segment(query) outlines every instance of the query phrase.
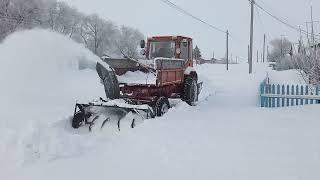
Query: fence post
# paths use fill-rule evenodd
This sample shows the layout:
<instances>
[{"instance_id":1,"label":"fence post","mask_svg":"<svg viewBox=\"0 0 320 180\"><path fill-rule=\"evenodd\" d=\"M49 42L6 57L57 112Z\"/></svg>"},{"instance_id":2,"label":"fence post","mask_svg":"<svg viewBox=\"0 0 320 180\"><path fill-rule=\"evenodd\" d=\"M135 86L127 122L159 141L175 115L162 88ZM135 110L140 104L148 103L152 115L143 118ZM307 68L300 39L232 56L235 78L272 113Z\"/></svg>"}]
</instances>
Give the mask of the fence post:
<instances>
[{"instance_id":1,"label":"fence post","mask_svg":"<svg viewBox=\"0 0 320 180\"><path fill-rule=\"evenodd\" d=\"M272 88L272 93L273 95L276 94L275 91L275 85L273 83ZM272 107L275 107L275 99L277 98L272 98Z\"/></svg>"},{"instance_id":2,"label":"fence post","mask_svg":"<svg viewBox=\"0 0 320 180\"><path fill-rule=\"evenodd\" d=\"M268 107L268 97L265 97L264 102L264 107ZM265 84L264 89L265 94L268 94L268 88L267 84Z\"/></svg>"},{"instance_id":3,"label":"fence post","mask_svg":"<svg viewBox=\"0 0 320 180\"><path fill-rule=\"evenodd\" d=\"M310 104L314 104L314 99L311 99L310 102ZM313 90L311 90L310 95L312 95L313 97L314 93Z\"/></svg>"},{"instance_id":4,"label":"fence post","mask_svg":"<svg viewBox=\"0 0 320 180\"><path fill-rule=\"evenodd\" d=\"M299 87L300 86L296 85L296 95L300 95L299 92ZM300 99L296 98L296 103L297 107L299 104L299 100Z\"/></svg>"},{"instance_id":5,"label":"fence post","mask_svg":"<svg viewBox=\"0 0 320 180\"><path fill-rule=\"evenodd\" d=\"M282 96L286 95L285 94L285 85L282 85ZM286 106L285 105L285 98L282 98L282 107Z\"/></svg>"},{"instance_id":6,"label":"fence post","mask_svg":"<svg viewBox=\"0 0 320 180\"><path fill-rule=\"evenodd\" d=\"M301 91L300 93L303 97L304 93L304 88L301 84ZM301 98L300 103L300 105L304 105L304 100L305 99Z\"/></svg>"},{"instance_id":7,"label":"fence post","mask_svg":"<svg viewBox=\"0 0 320 180\"><path fill-rule=\"evenodd\" d=\"M270 96L268 99L268 107L272 107L272 99ZM271 94L272 94L271 88L271 84L268 84L268 93Z\"/></svg>"},{"instance_id":8,"label":"fence post","mask_svg":"<svg viewBox=\"0 0 320 180\"><path fill-rule=\"evenodd\" d=\"M308 85L306 85L306 90L305 88L306 91L305 93L308 97L309 93L309 89ZM306 98L305 103L305 104L309 104L309 102L308 98Z\"/></svg>"},{"instance_id":9,"label":"fence post","mask_svg":"<svg viewBox=\"0 0 320 180\"><path fill-rule=\"evenodd\" d=\"M264 102L265 104L264 100L265 102L265 97L263 95L265 94L264 90L265 92L265 83L262 83L260 86L260 93L261 107L264 107Z\"/></svg>"},{"instance_id":10,"label":"fence post","mask_svg":"<svg viewBox=\"0 0 320 180\"><path fill-rule=\"evenodd\" d=\"M316 90L316 94L318 97L319 93L319 87L317 85ZM320 100L316 100L316 104L320 104Z\"/></svg>"},{"instance_id":11,"label":"fence post","mask_svg":"<svg viewBox=\"0 0 320 180\"><path fill-rule=\"evenodd\" d=\"M290 86L288 84L287 87L286 95L290 95ZM287 106L290 106L290 102L289 98L286 99L287 103Z\"/></svg>"},{"instance_id":12,"label":"fence post","mask_svg":"<svg viewBox=\"0 0 320 180\"><path fill-rule=\"evenodd\" d=\"M277 94L280 95L280 85L278 83L277 88ZM277 107L280 107L280 98L277 98Z\"/></svg>"},{"instance_id":13,"label":"fence post","mask_svg":"<svg viewBox=\"0 0 320 180\"><path fill-rule=\"evenodd\" d=\"M293 84L291 87L291 95L292 95L296 94L294 93L295 89ZM295 99L291 98L291 106L294 106L294 100Z\"/></svg>"}]
</instances>

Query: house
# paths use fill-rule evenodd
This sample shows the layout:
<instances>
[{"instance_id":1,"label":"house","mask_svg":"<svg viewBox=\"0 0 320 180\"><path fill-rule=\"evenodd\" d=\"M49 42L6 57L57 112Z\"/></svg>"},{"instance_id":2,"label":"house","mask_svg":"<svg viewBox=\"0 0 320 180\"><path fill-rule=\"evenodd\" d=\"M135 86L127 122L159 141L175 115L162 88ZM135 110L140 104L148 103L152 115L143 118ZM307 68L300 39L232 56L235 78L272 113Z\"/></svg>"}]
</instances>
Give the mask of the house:
<instances>
[{"instance_id":1,"label":"house","mask_svg":"<svg viewBox=\"0 0 320 180\"><path fill-rule=\"evenodd\" d=\"M314 48L320 48L320 43L317 43L311 46L309 47Z\"/></svg>"},{"instance_id":2,"label":"house","mask_svg":"<svg viewBox=\"0 0 320 180\"><path fill-rule=\"evenodd\" d=\"M215 64L217 60L218 59L211 58L213 59L208 60L206 59L200 58L197 60L195 60L197 64Z\"/></svg>"}]
</instances>

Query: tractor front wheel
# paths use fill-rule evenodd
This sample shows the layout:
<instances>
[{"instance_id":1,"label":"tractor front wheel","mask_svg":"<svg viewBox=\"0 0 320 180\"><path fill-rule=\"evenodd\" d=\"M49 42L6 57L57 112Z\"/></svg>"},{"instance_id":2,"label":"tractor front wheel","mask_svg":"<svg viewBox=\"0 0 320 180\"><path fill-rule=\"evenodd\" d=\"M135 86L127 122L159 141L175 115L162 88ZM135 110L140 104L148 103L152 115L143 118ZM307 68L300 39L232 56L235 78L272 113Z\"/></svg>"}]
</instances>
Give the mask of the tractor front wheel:
<instances>
[{"instance_id":1,"label":"tractor front wheel","mask_svg":"<svg viewBox=\"0 0 320 180\"><path fill-rule=\"evenodd\" d=\"M183 95L183 100L191 106L194 106L195 104L198 100L198 88L197 81L191 77L187 77L185 80L184 84Z\"/></svg>"},{"instance_id":2,"label":"tractor front wheel","mask_svg":"<svg viewBox=\"0 0 320 180\"><path fill-rule=\"evenodd\" d=\"M167 113L170 107L169 101L168 98L164 97L160 97L156 102L155 106L156 114L159 117L163 116L166 112Z\"/></svg>"}]
</instances>

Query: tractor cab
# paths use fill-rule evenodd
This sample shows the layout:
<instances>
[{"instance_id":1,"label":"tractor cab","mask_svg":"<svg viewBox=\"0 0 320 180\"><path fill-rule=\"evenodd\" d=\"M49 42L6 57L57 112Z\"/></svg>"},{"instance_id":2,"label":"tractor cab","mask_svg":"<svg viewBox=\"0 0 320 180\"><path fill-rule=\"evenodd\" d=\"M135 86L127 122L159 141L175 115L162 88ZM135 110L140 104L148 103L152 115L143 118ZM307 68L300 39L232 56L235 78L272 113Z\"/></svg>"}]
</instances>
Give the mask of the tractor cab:
<instances>
[{"instance_id":1,"label":"tractor cab","mask_svg":"<svg viewBox=\"0 0 320 180\"><path fill-rule=\"evenodd\" d=\"M141 48L143 48L142 54L145 55L148 60L153 60L157 58L172 59L177 59L184 60L186 61L188 66L192 66L192 54L193 50L192 39L187 37L179 36L157 36L149 38L148 39L146 44L144 40L141 41Z\"/></svg>"},{"instance_id":2,"label":"tractor cab","mask_svg":"<svg viewBox=\"0 0 320 180\"><path fill-rule=\"evenodd\" d=\"M134 72L137 71L141 71L147 73L151 71L155 72L156 70L165 69L171 70L174 69L182 71L189 67L193 67L193 50L192 39L187 37L181 36L157 36L146 39L148 41L142 40L140 45L142 49L140 54L145 57L142 59L135 59L130 57L120 58L121 59L107 57L102 59L112 67L117 75L122 75L130 71Z\"/></svg>"}]
</instances>

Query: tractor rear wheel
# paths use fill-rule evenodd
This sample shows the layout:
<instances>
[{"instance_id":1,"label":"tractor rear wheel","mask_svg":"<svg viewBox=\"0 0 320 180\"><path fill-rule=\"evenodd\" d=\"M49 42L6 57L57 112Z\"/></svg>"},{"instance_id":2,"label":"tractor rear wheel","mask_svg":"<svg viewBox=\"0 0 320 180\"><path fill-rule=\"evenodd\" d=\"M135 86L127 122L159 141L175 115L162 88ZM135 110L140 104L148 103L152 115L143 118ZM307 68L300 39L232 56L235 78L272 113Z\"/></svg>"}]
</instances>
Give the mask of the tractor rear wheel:
<instances>
[{"instance_id":1,"label":"tractor rear wheel","mask_svg":"<svg viewBox=\"0 0 320 180\"><path fill-rule=\"evenodd\" d=\"M156 115L159 117L163 116L166 112L167 113L170 107L169 101L168 98L164 97L160 97L156 102L155 107Z\"/></svg>"},{"instance_id":2,"label":"tractor rear wheel","mask_svg":"<svg viewBox=\"0 0 320 180\"><path fill-rule=\"evenodd\" d=\"M74 129L78 129L85 121L85 114L83 112L79 111L80 112L77 112L74 116L72 120L72 126Z\"/></svg>"},{"instance_id":3,"label":"tractor rear wheel","mask_svg":"<svg viewBox=\"0 0 320 180\"><path fill-rule=\"evenodd\" d=\"M198 88L197 81L191 77L187 77L185 80L184 84L183 95L183 100L191 106L194 106L195 104L198 100Z\"/></svg>"}]
</instances>

